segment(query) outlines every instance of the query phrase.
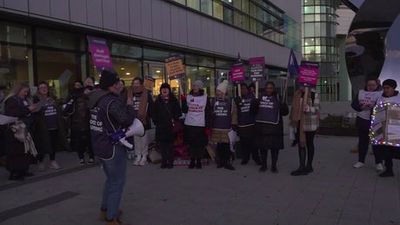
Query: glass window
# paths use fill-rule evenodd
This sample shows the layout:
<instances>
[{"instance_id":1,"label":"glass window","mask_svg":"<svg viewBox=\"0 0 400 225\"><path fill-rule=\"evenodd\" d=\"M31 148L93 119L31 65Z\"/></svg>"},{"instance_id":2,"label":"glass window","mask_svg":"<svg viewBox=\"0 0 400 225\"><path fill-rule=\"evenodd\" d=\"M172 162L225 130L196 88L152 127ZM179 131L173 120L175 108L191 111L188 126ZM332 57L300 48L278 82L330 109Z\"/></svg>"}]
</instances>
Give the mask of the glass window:
<instances>
[{"instance_id":1,"label":"glass window","mask_svg":"<svg viewBox=\"0 0 400 225\"><path fill-rule=\"evenodd\" d=\"M214 67L214 59L209 57L202 56L190 55L185 55L185 64L195 66L199 66Z\"/></svg>"},{"instance_id":2,"label":"glass window","mask_svg":"<svg viewBox=\"0 0 400 225\"><path fill-rule=\"evenodd\" d=\"M233 24L233 11L229 8L228 7L224 7L223 10L223 21L230 24Z\"/></svg>"},{"instance_id":3,"label":"glass window","mask_svg":"<svg viewBox=\"0 0 400 225\"><path fill-rule=\"evenodd\" d=\"M40 46L56 48L62 49L73 50L84 50L84 46L83 41L79 35L72 33L64 32L55 30L51 30L39 28L36 33L37 41L37 45Z\"/></svg>"},{"instance_id":4,"label":"glass window","mask_svg":"<svg viewBox=\"0 0 400 225\"><path fill-rule=\"evenodd\" d=\"M199 0L187 0L187 6L196 10L200 10L200 4Z\"/></svg>"},{"instance_id":5,"label":"glass window","mask_svg":"<svg viewBox=\"0 0 400 225\"><path fill-rule=\"evenodd\" d=\"M305 23L304 26L304 37L311 37L315 36L314 33L314 23Z\"/></svg>"},{"instance_id":6,"label":"glass window","mask_svg":"<svg viewBox=\"0 0 400 225\"><path fill-rule=\"evenodd\" d=\"M312 47L305 47L305 54L315 54L315 46L310 46Z\"/></svg>"},{"instance_id":7,"label":"glass window","mask_svg":"<svg viewBox=\"0 0 400 225\"><path fill-rule=\"evenodd\" d=\"M221 0L224 2L229 4L233 4L232 3L233 0Z\"/></svg>"},{"instance_id":8,"label":"glass window","mask_svg":"<svg viewBox=\"0 0 400 225\"><path fill-rule=\"evenodd\" d=\"M304 15L304 20L305 22L309 22L314 21L314 14L309 14L311 15Z\"/></svg>"},{"instance_id":9,"label":"glass window","mask_svg":"<svg viewBox=\"0 0 400 225\"><path fill-rule=\"evenodd\" d=\"M112 57L112 61L114 70L119 74L120 78L124 80L126 85L130 85L132 81L135 77L142 77L141 67L141 63L139 61L132 59L120 58L116 57Z\"/></svg>"},{"instance_id":10,"label":"glass window","mask_svg":"<svg viewBox=\"0 0 400 225\"><path fill-rule=\"evenodd\" d=\"M0 85L5 86L8 90L12 88L16 83L23 82L28 82L33 83L33 66L32 53L31 48L5 45L0 44L0 52L3 52L7 54L0 54Z\"/></svg>"},{"instance_id":11,"label":"glass window","mask_svg":"<svg viewBox=\"0 0 400 225\"><path fill-rule=\"evenodd\" d=\"M230 69L233 63L232 61L221 60L217 59L216 62L216 66L217 68L226 69Z\"/></svg>"},{"instance_id":12,"label":"glass window","mask_svg":"<svg viewBox=\"0 0 400 225\"><path fill-rule=\"evenodd\" d=\"M314 13L315 10L313 6L308 6L304 7L304 13L306 14L310 14Z\"/></svg>"},{"instance_id":13,"label":"glass window","mask_svg":"<svg viewBox=\"0 0 400 225\"><path fill-rule=\"evenodd\" d=\"M315 36L321 36L321 23L314 23Z\"/></svg>"},{"instance_id":14,"label":"glass window","mask_svg":"<svg viewBox=\"0 0 400 225\"><path fill-rule=\"evenodd\" d=\"M209 15L212 15L213 11L213 5L212 0L201 0L201 12L203 12Z\"/></svg>"},{"instance_id":15,"label":"glass window","mask_svg":"<svg viewBox=\"0 0 400 225\"><path fill-rule=\"evenodd\" d=\"M65 98L68 94L68 90L70 86L76 80L81 78L82 71L81 68L81 61L85 56L84 54L72 53L68 52L56 51L40 50L40 48L37 52L37 63L38 81L47 81L52 89L53 87L57 96L61 98Z\"/></svg>"},{"instance_id":16,"label":"glass window","mask_svg":"<svg viewBox=\"0 0 400 225\"><path fill-rule=\"evenodd\" d=\"M214 97L215 95L215 70L211 68L201 67L199 67L198 79L202 80L204 84L205 89L208 96Z\"/></svg>"},{"instance_id":17,"label":"glass window","mask_svg":"<svg viewBox=\"0 0 400 225\"><path fill-rule=\"evenodd\" d=\"M249 0L242 0L242 11L247 14L249 13Z\"/></svg>"},{"instance_id":18,"label":"glass window","mask_svg":"<svg viewBox=\"0 0 400 225\"><path fill-rule=\"evenodd\" d=\"M234 7L240 10L242 9L241 2L241 0L233 0L233 3Z\"/></svg>"},{"instance_id":19,"label":"glass window","mask_svg":"<svg viewBox=\"0 0 400 225\"><path fill-rule=\"evenodd\" d=\"M255 19L250 19L250 31L253 33L257 33L257 23Z\"/></svg>"},{"instance_id":20,"label":"glass window","mask_svg":"<svg viewBox=\"0 0 400 225\"><path fill-rule=\"evenodd\" d=\"M186 4L186 0L174 0L174 1L184 5Z\"/></svg>"},{"instance_id":21,"label":"glass window","mask_svg":"<svg viewBox=\"0 0 400 225\"><path fill-rule=\"evenodd\" d=\"M239 11L235 10L234 13L234 25L238 27L242 27L242 15Z\"/></svg>"},{"instance_id":22,"label":"glass window","mask_svg":"<svg viewBox=\"0 0 400 225\"><path fill-rule=\"evenodd\" d=\"M164 63L154 62L146 61L143 63L144 69L144 76L149 76L155 79L155 85L153 89L153 96L157 96L159 93L159 91L161 84L165 82L165 74Z\"/></svg>"},{"instance_id":23,"label":"glass window","mask_svg":"<svg viewBox=\"0 0 400 225\"><path fill-rule=\"evenodd\" d=\"M135 46L120 42L112 42L111 45L111 55L116 56L121 56L133 58L141 58L142 56L142 48L137 46Z\"/></svg>"},{"instance_id":24,"label":"glass window","mask_svg":"<svg viewBox=\"0 0 400 225\"><path fill-rule=\"evenodd\" d=\"M160 50L154 49L145 48L144 51L144 58L150 60L155 60L164 62L164 60L170 56L170 54L169 52Z\"/></svg>"},{"instance_id":25,"label":"glass window","mask_svg":"<svg viewBox=\"0 0 400 225\"><path fill-rule=\"evenodd\" d=\"M31 44L31 30L29 27L17 24L10 23L4 22L0 22L0 41L11 43L26 44Z\"/></svg>"},{"instance_id":26,"label":"glass window","mask_svg":"<svg viewBox=\"0 0 400 225\"><path fill-rule=\"evenodd\" d=\"M213 16L216 18L223 20L223 8L222 4L215 1L213 3Z\"/></svg>"},{"instance_id":27,"label":"glass window","mask_svg":"<svg viewBox=\"0 0 400 225\"><path fill-rule=\"evenodd\" d=\"M243 29L248 30L250 29L249 20L249 16L245 15L242 15L242 25L241 25Z\"/></svg>"}]
</instances>

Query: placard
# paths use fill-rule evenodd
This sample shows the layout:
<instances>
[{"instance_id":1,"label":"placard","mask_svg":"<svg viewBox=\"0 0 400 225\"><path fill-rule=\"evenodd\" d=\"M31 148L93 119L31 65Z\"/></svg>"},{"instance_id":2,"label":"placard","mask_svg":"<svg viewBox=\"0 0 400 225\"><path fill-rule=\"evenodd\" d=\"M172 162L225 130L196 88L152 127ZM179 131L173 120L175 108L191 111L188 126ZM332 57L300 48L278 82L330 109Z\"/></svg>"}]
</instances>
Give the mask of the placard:
<instances>
[{"instance_id":1,"label":"placard","mask_svg":"<svg viewBox=\"0 0 400 225\"><path fill-rule=\"evenodd\" d=\"M172 56L174 57L167 58L165 61L166 72L169 79L171 80L183 78L185 75L185 67L181 56Z\"/></svg>"},{"instance_id":2,"label":"placard","mask_svg":"<svg viewBox=\"0 0 400 225\"><path fill-rule=\"evenodd\" d=\"M395 146L400 147L400 105L391 103L383 103L376 105L373 111L371 123L370 132L371 143L375 145L384 145Z\"/></svg>"},{"instance_id":3,"label":"placard","mask_svg":"<svg viewBox=\"0 0 400 225\"><path fill-rule=\"evenodd\" d=\"M230 74L231 81L236 82L240 82L245 80L245 71L242 63L240 62L238 62L231 67Z\"/></svg>"},{"instance_id":4,"label":"placard","mask_svg":"<svg viewBox=\"0 0 400 225\"><path fill-rule=\"evenodd\" d=\"M253 80L259 80L263 78L264 76L265 58L266 57L255 57L249 59L250 69L250 76L252 79Z\"/></svg>"},{"instance_id":5,"label":"placard","mask_svg":"<svg viewBox=\"0 0 400 225\"><path fill-rule=\"evenodd\" d=\"M147 76L146 78L145 76L144 83L144 87L148 90L152 91L155 85L155 79L151 77Z\"/></svg>"},{"instance_id":6,"label":"placard","mask_svg":"<svg viewBox=\"0 0 400 225\"><path fill-rule=\"evenodd\" d=\"M94 66L99 70L108 69L112 69L112 61L110 55L109 49L107 43L105 39L89 36L87 36L88 44Z\"/></svg>"},{"instance_id":7,"label":"placard","mask_svg":"<svg viewBox=\"0 0 400 225\"><path fill-rule=\"evenodd\" d=\"M315 87L317 84L319 76L319 67L318 63L311 62L307 62L303 61L300 66L299 71L299 75L297 79L297 83L302 86L307 87Z\"/></svg>"},{"instance_id":8,"label":"placard","mask_svg":"<svg viewBox=\"0 0 400 225\"><path fill-rule=\"evenodd\" d=\"M359 101L360 105L364 105L371 106L371 107L375 105L377 100L382 96L382 91L378 91L370 92L364 90L360 90L359 93Z\"/></svg>"}]
</instances>

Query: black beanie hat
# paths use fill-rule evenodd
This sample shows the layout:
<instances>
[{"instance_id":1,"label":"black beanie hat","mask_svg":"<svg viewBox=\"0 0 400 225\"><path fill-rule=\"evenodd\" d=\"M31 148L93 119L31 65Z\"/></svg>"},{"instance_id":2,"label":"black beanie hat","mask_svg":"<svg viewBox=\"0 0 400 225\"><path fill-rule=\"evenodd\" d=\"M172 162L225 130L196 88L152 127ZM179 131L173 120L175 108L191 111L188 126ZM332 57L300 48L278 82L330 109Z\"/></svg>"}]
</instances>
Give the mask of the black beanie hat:
<instances>
[{"instance_id":1,"label":"black beanie hat","mask_svg":"<svg viewBox=\"0 0 400 225\"><path fill-rule=\"evenodd\" d=\"M101 89L105 90L109 87L113 85L119 81L120 80L117 73L116 73L112 71L107 70L103 70L101 73L101 75L99 85Z\"/></svg>"},{"instance_id":2,"label":"black beanie hat","mask_svg":"<svg viewBox=\"0 0 400 225\"><path fill-rule=\"evenodd\" d=\"M163 83L160 87L160 92L161 94L161 90L164 88L167 88L171 93L171 88L169 84L167 83Z\"/></svg>"},{"instance_id":3,"label":"black beanie hat","mask_svg":"<svg viewBox=\"0 0 400 225\"><path fill-rule=\"evenodd\" d=\"M397 82L395 80L391 79L388 79L384 81L382 85L383 86L387 85L388 86L392 87L392 88L396 89L397 85Z\"/></svg>"}]
</instances>

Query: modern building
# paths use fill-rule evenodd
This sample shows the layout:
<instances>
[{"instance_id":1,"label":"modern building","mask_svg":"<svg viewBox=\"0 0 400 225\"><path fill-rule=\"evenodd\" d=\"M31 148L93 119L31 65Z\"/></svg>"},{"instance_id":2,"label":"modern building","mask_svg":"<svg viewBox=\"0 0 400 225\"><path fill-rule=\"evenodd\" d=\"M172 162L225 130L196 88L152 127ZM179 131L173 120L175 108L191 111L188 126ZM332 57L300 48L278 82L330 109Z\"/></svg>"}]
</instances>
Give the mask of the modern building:
<instances>
[{"instance_id":1,"label":"modern building","mask_svg":"<svg viewBox=\"0 0 400 225\"><path fill-rule=\"evenodd\" d=\"M321 94L321 99L324 101L338 101L339 99L340 86L338 80L338 64L339 60L338 53L338 46L336 37L337 17L336 11L340 3L340 0L303 0L303 7L302 45L303 59L310 61L318 62L320 66L320 76L319 83L317 87Z\"/></svg>"},{"instance_id":2,"label":"modern building","mask_svg":"<svg viewBox=\"0 0 400 225\"><path fill-rule=\"evenodd\" d=\"M222 78L226 78L229 70L239 53L244 61L255 56L265 56L266 74L271 79L286 73L289 52L291 48L300 53L301 0L130 0L71 0L67 1L47 0L1 0L0 5L0 84L9 87L20 81L27 81L33 86L43 80L49 82L60 98L65 97L73 81L82 79L88 76L98 76L90 57L87 40L88 35L106 39L111 53L113 67L128 84L136 76L151 76L156 79L155 93L157 93L159 84L167 79L165 74L164 61L169 56L178 54L183 56L186 67L186 78L184 82L188 86L193 80L202 79L206 84L208 93L213 96L215 84ZM169 81L175 90L179 89L177 81Z\"/></svg>"}]
</instances>

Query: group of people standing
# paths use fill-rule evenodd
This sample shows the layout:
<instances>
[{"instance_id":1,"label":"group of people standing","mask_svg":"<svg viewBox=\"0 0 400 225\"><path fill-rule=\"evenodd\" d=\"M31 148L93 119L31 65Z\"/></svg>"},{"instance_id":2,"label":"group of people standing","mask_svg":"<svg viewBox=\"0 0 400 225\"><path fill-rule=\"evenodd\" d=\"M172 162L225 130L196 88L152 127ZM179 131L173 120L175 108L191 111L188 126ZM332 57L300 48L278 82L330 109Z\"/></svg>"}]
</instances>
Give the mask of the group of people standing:
<instances>
[{"instance_id":1,"label":"group of people standing","mask_svg":"<svg viewBox=\"0 0 400 225\"><path fill-rule=\"evenodd\" d=\"M369 134L371 122L371 116L373 108L378 104L387 103L400 104L400 97L399 93L396 89L397 85L396 81L392 79L385 80L381 85L379 80L373 77L367 79L363 90L360 90L357 96L351 104L352 108L358 112L356 122L358 129L358 161L352 166L355 168L360 168L364 166L367 154L370 144L370 138ZM393 163L392 161L394 157L399 151L400 147L386 145L374 144L372 148L375 159L376 169L380 177L394 177L393 168Z\"/></svg>"}]
</instances>

